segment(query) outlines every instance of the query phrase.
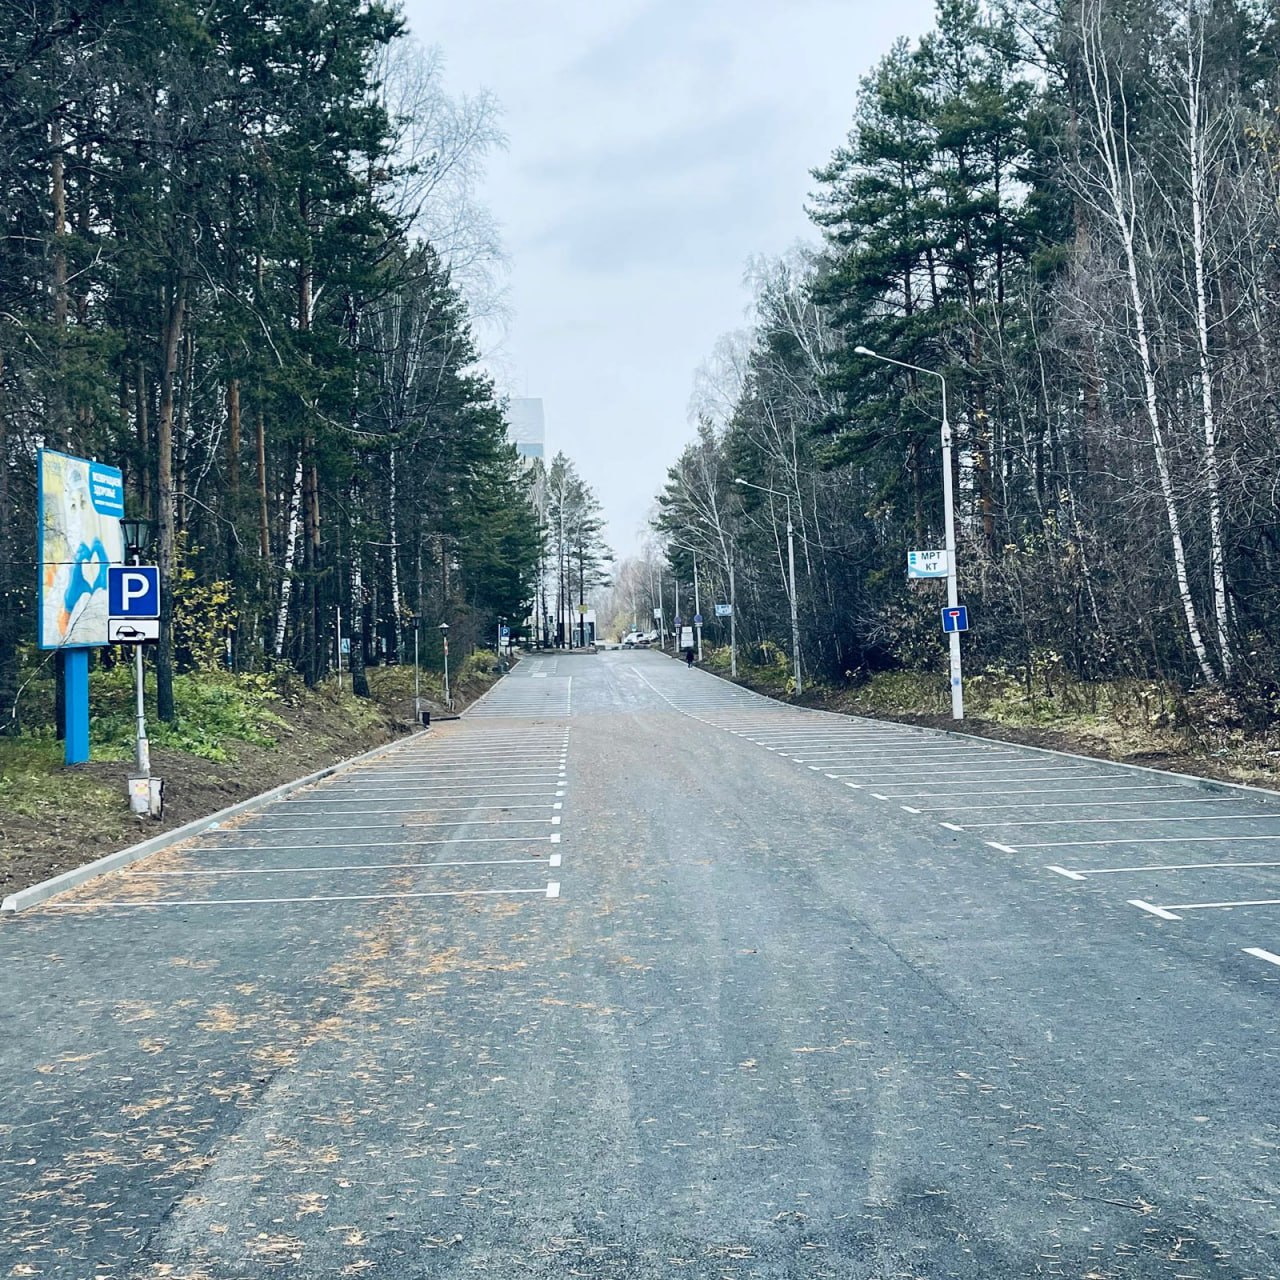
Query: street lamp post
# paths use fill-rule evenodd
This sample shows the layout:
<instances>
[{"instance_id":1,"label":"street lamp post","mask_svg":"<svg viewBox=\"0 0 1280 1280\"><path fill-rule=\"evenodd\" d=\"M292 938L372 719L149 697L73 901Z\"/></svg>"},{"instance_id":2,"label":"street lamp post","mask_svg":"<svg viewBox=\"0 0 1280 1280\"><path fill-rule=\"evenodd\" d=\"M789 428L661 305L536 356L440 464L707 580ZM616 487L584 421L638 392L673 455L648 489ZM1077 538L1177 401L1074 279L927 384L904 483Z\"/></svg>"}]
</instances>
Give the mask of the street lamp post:
<instances>
[{"instance_id":1,"label":"street lamp post","mask_svg":"<svg viewBox=\"0 0 1280 1280\"><path fill-rule=\"evenodd\" d=\"M147 780L148 794L146 812L150 810L150 785L151 771L144 702L144 673L142 644L135 644L135 713L136 717L135 766L139 778ZM124 518L120 521L123 538L130 561L135 565L141 564L141 554L149 542L151 533L151 521L138 518Z\"/></svg>"},{"instance_id":2,"label":"street lamp post","mask_svg":"<svg viewBox=\"0 0 1280 1280\"><path fill-rule=\"evenodd\" d=\"M856 346L856 353L936 378L941 382L942 404L941 443L942 454L945 546L947 557L947 592L948 608L958 608L958 589L952 467L952 436L947 407L947 389L944 375L936 371L878 354L865 346ZM960 633L952 630L949 634L949 657L952 718L958 721L964 718Z\"/></svg>"},{"instance_id":3,"label":"street lamp post","mask_svg":"<svg viewBox=\"0 0 1280 1280\"><path fill-rule=\"evenodd\" d=\"M733 483L784 498L787 504L787 531L793 661L796 690L796 695L800 696L803 691L801 668L798 617L798 606L795 576L794 533L791 509L791 495L785 492L754 484L738 476Z\"/></svg>"},{"instance_id":4,"label":"street lamp post","mask_svg":"<svg viewBox=\"0 0 1280 1280\"><path fill-rule=\"evenodd\" d=\"M421 622L421 616L416 612L410 616L414 634L414 716L415 724L421 724L420 672L419 657L419 634Z\"/></svg>"},{"instance_id":5,"label":"street lamp post","mask_svg":"<svg viewBox=\"0 0 1280 1280\"><path fill-rule=\"evenodd\" d=\"M448 664L449 654L448 635L449 623L440 623L439 628L442 635L444 664L444 684L443 691L446 708L452 709L452 703L449 686L449 668Z\"/></svg>"}]
</instances>

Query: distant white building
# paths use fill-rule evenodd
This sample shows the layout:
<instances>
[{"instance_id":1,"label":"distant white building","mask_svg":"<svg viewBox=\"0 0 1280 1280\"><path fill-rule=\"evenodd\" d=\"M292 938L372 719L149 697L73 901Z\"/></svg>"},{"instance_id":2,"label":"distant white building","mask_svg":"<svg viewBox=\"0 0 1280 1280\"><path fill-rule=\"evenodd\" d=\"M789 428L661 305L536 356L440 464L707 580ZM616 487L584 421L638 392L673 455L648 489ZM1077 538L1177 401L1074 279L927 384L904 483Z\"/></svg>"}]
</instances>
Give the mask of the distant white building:
<instances>
[{"instance_id":1,"label":"distant white building","mask_svg":"<svg viewBox=\"0 0 1280 1280\"><path fill-rule=\"evenodd\" d=\"M508 432L509 437L521 458L545 458L545 422L542 399L538 398L515 398L510 401Z\"/></svg>"}]
</instances>

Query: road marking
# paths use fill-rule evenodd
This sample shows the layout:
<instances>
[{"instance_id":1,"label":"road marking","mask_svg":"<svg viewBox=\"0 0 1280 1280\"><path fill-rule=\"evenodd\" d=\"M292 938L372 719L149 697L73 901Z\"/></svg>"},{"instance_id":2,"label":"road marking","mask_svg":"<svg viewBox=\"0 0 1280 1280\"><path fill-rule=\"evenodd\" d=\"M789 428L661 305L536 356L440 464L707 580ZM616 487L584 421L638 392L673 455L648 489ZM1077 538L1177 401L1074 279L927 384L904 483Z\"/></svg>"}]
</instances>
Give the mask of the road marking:
<instances>
[{"instance_id":1,"label":"road marking","mask_svg":"<svg viewBox=\"0 0 1280 1280\"><path fill-rule=\"evenodd\" d=\"M951 765L937 771L900 770L884 776L888 779L900 778L915 780L938 777L941 783L947 776L957 776L957 783L966 783L978 781L991 781L980 778L982 771L989 766L984 765L962 766ZM1066 773L1060 765L1040 766L1018 766L1025 778L1039 780L1045 780L1035 776L1050 773L1057 773L1065 779L1074 780L1078 775ZM958 777L962 775L972 775L972 777Z\"/></svg>"},{"instance_id":2,"label":"road marking","mask_svg":"<svg viewBox=\"0 0 1280 1280\"><path fill-rule=\"evenodd\" d=\"M902 805L899 807L904 811L913 814L920 814L921 810L910 806Z\"/></svg>"},{"instance_id":3,"label":"road marking","mask_svg":"<svg viewBox=\"0 0 1280 1280\"><path fill-rule=\"evenodd\" d=\"M548 865L553 868L557 868L561 866L562 856L560 853L551 854L548 860Z\"/></svg>"},{"instance_id":4,"label":"road marking","mask_svg":"<svg viewBox=\"0 0 1280 1280\"><path fill-rule=\"evenodd\" d=\"M1180 917L1161 907L1153 905L1143 900L1128 900L1130 904L1161 919L1178 921Z\"/></svg>"},{"instance_id":5,"label":"road marking","mask_svg":"<svg viewBox=\"0 0 1280 1280\"><path fill-rule=\"evenodd\" d=\"M356 831L365 830L380 830L384 831L441 827L467 827L479 825L532 825L548 823L559 823L559 818L547 819L479 819L472 821L414 822L409 821L374 824L342 824L344 830ZM237 829L246 835L270 834L275 835L316 831L332 831L333 823L318 826L252 827L246 826Z\"/></svg>"},{"instance_id":6,"label":"road marking","mask_svg":"<svg viewBox=\"0 0 1280 1280\"><path fill-rule=\"evenodd\" d=\"M868 792L872 797L881 800L888 800L889 797L878 793L872 792Z\"/></svg>"},{"instance_id":7,"label":"road marking","mask_svg":"<svg viewBox=\"0 0 1280 1280\"><path fill-rule=\"evenodd\" d=\"M1060 787L1020 790L1009 794L1023 795L1052 793L1057 794L1064 794L1074 790L1090 792L1106 790L1135 790L1141 787L1116 786L1103 788L1074 788ZM1025 781L1046 781L1048 779L1016 777L1014 778L987 778L978 780L984 786ZM894 798L941 798L935 790L900 793ZM1110 779L1117 775L1064 775L1065 779L1072 782ZM963 786L973 788L975 780L968 779L951 782L939 779L934 786ZM1161 789L1179 784L1153 784Z\"/></svg>"},{"instance_id":8,"label":"road marking","mask_svg":"<svg viewBox=\"0 0 1280 1280\"><path fill-rule=\"evenodd\" d=\"M1180 904L1171 904L1168 909L1172 911L1183 911L1217 909L1230 909L1240 907L1248 907L1280 905L1280 898L1272 899L1228 901Z\"/></svg>"},{"instance_id":9,"label":"road marking","mask_svg":"<svg viewBox=\"0 0 1280 1280\"><path fill-rule=\"evenodd\" d=\"M368 814L406 812L419 812L427 808L432 812L469 812L477 809L526 810L559 809L562 805L549 801L539 804L508 804L501 802L443 806L430 804L425 806L421 803L401 805L387 805L366 809L348 809L336 810L327 815L336 817L361 816ZM325 811L307 810L306 817L326 816ZM446 800L456 798L446 796Z\"/></svg>"},{"instance_id":10,"label":"road marking","mask_svg":"<svg viewBox=\"0 0 1280 1280\"><path fill-rule=\"evenodd\" d=\"M198 849L201 856L213 853L235 853L277 851L306 852L325 849L349 850L353 848L416 847L430 845L454 845L466 843L497 843L501 842L530 843L545 842L558 843L560 838L558 834L547 836L452 837L440 839L376 841L363 840L349 841L339 844L284 844L270 845L250 844L235 846L208 846Z\"/></svg>"},{"instance_id":11,"label":"road marking","mask_svg":"<svg viewBox=\"0 0 1280 1280\"><path fill-rule=\"evenodd\" d=\"M1048 842L1026 842L1019 846L1023 849L1042 848L1085 847L1097 847L1113 845L1144 845L1170 843L1180 844L1199 843L1216 843L1221 842L1232 843L1261 840L1280 840L1280 835L1246 835L1237 835L1129 838L1079 841L1075 840Z\"/></svg>"},{"instance_id":12,"label":"road marking","mask_svg":"<svg viewBox=\"0 0 1280 1280\"><path fill-rule=\"evenodd\" d=\"M939 825L955 832L961 832L965 830L965 828L961 826L947 822L941 822Z\"/></svg>"},{"instance_id":13,"label":"road marking","mask_svg":"<svg viewBox=\"0 0 1280 1280\"><path fill-rule=\"evenodd\" d=\"M1179 799L1160 800L1147 798L1142 800L1128 801L1037 802L1026 804L1001 804L997 803L976 805L948 806L937 806L925 809L924 812L943 811L955 812L964 811L979 811L1013 809L1035 809L1065 807L1083 807L1088 808L1142 805L1198 804L1209 803L1239 803L1234 798Z\"/></svg>"},{"instance_id":14,"label":"road marking","mask_svg":"<svg viewBox=\"0 0 1280 1280\"><path fill-rule=\"evenodd\" d=\"M1247 815L1202 815L1163 817L1123 817L1094 819L1082 818L980 822L967 822L966 826L970 829L989 827L1017 827L1055 825L1068 826L1093 825L1156 824L1241 820L1259 821L1280 816L1275 814L1260 813ZM1224 836L1229 839L1234 837Z\"/></svg>"},{"instance_id":15,"label":"road marking","mask_svg":"<svg viewBox=\"0 0 1280 1280\"><path fill-rule=\"evenodd\" d=\"M1057 865L1049 865L1047 869L1069 879L1077 881L1084 881L1085 877L1084 875Z\"/></svg>"},{"instance_id":16,"label":"road marking","mask_svg":"<svg viewBox=\"0 0 1280 1280\"><path fill-rule=\"evenodd\" d=\"M1016 849L1000 843L991 841L984 841L988 846L1007 854L1014 854L1018 851Z\"/></svg>"},{"instance_id":17,"label":"road marking","mask_svg":"<svg viewBox=\"0 0 1280 1280\"><path fill-rule=\"evenodd\" d=\"M215 876L317 874L328 872L354 872L408 869L422 870L436 868L521 865L537 866L542 864L559 865L553 860L560 855L551 855L551 859L530 856L522 858L448 861L344 864L299 867L279 866L236 868L204 868L173 870L136 871L125 869L118 874L135 878L187 877Z\"/></svg>"},{"instance_id":18,"label":"road marking","mask_svg":"<svg viewBox=\"0 0 1280 1280\"><path fill-rule=\"evenodd\" d=\"M44 909L65 910L100 908L122 908L157 909L169 907L235 906L376 901L474 896L505 896L534 894L558 897L558 884L555 894L550 894L550 885L546 888L513 888L428 891L410 891L349 895L318 895L235 899L169 900L151 902L96 900L62 903L46 903Z\"/></svg>"},{"instance_id":19,"label":"road marking","mask_svg":"<svg viewBox=\"0 0 1280 1280\"><path fill-rule=\"evenodd\" d=\"M1274 965L1280 966L1280 956L1262 948L1258 947L1244 949L1245 953L1265 961Z\"/></svg>"},{"instance_id":20,"label":"road marking","mask_svg":"<svg viewBox=\"0 0 1280 1280\"><path fill-rule=\"evenodd\" d=\"M1117 874L1137 874L1149 872L1172 872L1207 869L1266 868L1280 867L1280 862L1273 861L1227 862L1220 861L1191 864L1162 864L1133 866L1110 868L1085 868L1071 873L1072 877L1083 879L1089 876Z\"/></svg>"},{"instance_id":21,"label":"road marking","mask_svg":"<svg viewBox=\"0 0 1280 1280\"><path fill-rule=\"evenodd\" d=\"M544 896L548 899L554 899L559 897L560 893L560 883L553 881L547 884Z\"/></svg>"}]
</instances>

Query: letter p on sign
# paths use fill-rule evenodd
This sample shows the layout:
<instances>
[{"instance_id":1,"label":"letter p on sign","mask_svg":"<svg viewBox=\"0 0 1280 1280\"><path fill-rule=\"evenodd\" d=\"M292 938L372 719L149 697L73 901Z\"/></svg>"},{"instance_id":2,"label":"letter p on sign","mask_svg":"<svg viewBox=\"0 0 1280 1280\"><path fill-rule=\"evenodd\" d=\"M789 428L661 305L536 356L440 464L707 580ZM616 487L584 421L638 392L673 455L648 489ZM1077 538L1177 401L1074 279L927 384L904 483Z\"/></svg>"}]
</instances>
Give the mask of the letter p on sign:
<instances>
[{"instance_id":1,"label":"letter p on sign","mask_svg":"<svg viewBox=\"0 0 1280 1280\"><path fill-rule=\"evenodd\" d=\"M159 616L159 571L157 566L110 566L108 573L109 614L114 618L155 618Z\"/></svg>"}]
</instances>

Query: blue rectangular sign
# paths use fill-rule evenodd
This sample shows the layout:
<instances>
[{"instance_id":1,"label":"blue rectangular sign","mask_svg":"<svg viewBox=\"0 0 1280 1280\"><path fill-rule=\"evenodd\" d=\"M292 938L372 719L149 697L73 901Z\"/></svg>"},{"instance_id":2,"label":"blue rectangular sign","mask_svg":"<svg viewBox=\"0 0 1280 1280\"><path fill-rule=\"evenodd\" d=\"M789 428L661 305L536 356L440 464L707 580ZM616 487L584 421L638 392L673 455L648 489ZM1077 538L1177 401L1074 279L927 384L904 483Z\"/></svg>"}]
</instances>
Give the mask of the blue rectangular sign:
<instances>
[{"instance_id":1,"label":"blue rectangular sign","mask_svg":"<svg viewBox=\"0 0 1280 1280\"><path fill-rule=\"evenodd\" d=\"M961 632L966 632L969 628L966 606L959 605L946 607L941 610L943 629L944 633Z\"/></svg>"},{"instance_id":2,"label":"blue rectangular sign","mask_svg":"<svg viewBox=\"0 0 1280 1280\"><path fill-rule=\"evenodd\" d=\"M112 618L128 618L135 619L158 618L160 612L159 571L157 566L111 566L108 572L108 593L109 613Z\"/></svg>"}]
</instances>

